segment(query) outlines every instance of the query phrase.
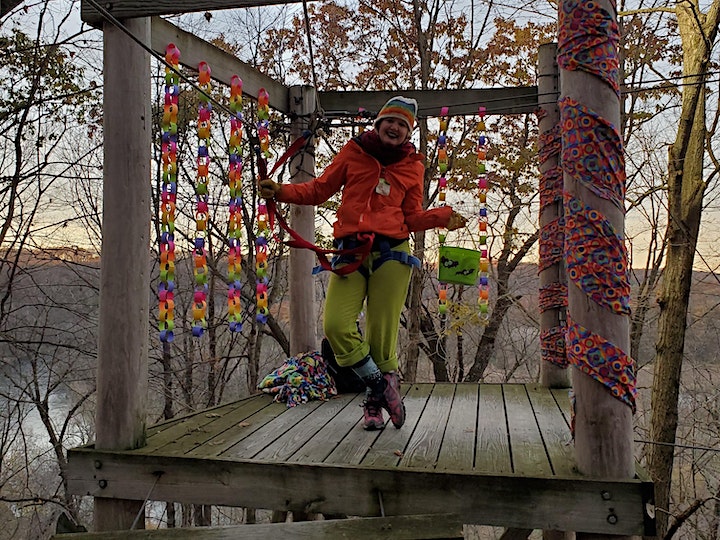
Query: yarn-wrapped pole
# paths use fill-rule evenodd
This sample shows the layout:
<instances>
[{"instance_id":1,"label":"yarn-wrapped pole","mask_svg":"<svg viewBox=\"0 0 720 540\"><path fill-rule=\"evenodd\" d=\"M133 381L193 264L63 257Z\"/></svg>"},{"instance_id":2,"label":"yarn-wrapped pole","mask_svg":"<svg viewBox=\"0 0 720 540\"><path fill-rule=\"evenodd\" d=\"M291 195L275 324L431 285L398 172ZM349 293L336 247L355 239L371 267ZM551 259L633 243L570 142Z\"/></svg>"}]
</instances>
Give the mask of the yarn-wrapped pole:
<instances>
[{"instance_id":1,"label":"yarn-wrapped pole","mask_svg":"<svg viewBox=\"0 0 720 540\"><path fill-rule=\"evenodd\" d=\"M540 324L540 350L541 354L540 381L544 386L555 388L570 388L570 373L565 344L566 339L567 279L564 263L564 240L563 175L560 161L561 141L558 104L559 92L559 75L556 61L557 43L548 43L540 46L538 53L538 90L539 100L538 123L539 132L538 152L540 177L539 182L540 202L539 209L540 249L538 270L540 286L539 294Z\"/></svg>"},{"instance_id":2,"label":"yarn-wrapped pole","mask_svg":"<svg viewBox=\"0 0 720 540\"><path fill-rule=\"evenodd\" d=\"M560 105L565 226L565 261L568 277L568 322L567 345L568 358L573 368L575 449L579 471L592 477L629 478L634 476L632 417L635 406L635 364L630 356L629 315L629 285L624 233L625 174L620 126L619 33L615 0L588 1L564 0L559 5L558 64L560 68L561 94Z\"/></svg>"}]
</instances>

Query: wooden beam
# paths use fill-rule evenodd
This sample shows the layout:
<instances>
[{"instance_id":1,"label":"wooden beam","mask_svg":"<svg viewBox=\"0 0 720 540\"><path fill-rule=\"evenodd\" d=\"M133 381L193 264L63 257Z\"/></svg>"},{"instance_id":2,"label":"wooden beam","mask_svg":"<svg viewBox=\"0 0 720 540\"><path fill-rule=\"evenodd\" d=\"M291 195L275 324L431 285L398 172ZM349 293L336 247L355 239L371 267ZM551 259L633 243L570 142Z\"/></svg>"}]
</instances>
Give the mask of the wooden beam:
<instances>
[{"instance_id":1,"label":"wooden beam","mask_svg":"<svg viewBox=\"0 0 720 540\"><path fill-rule=\"evenodd\" d=\"M98 0L98 4L117 19L196 12L264 6L298 2L301 0L155 0L151 2L132 0L114 0L110 2L103 0ZM103 14L89 0L81 0L81 20L95 27L100 28L104 19ZM8 3L18 4L18 1Z\"/></svg>"},{"instance_id":2,"label":"wooden beam","mask_svg":"<svg viewBox=\"0 0 720 540\"><path fill-rule=\"evenodd\" d=\"M451 116L470 116L478 114L478 106L485 106L487 114L518 114L535 112L538 106L538 91L536 86L526 87L449 90L404 90L382 91L336 91L318 92L319 102L327 116L354 116L360 107L372 112L378 112L385 102L393 96L401 95L418 100L420 117L438 117L442 107L447 105Z\"/></svg>"},{"instance_id":3,"label":"wooden beam","mask_svg":"<svg viewBox=\"0 0 720 540\"><path fill-rule=\"evenodd\" d=\"M653 497L651 483L630 479L622 481L594 479L536 478L514 475L488 475L362 467L319 464L281 463L266 464L256 460L233 461L226 459L211 460L182 457L142 455L136 452L105 452L90 448L68 450L68 493L98 497L114 497L239 507L246 506L289 511L300 511L373 517L381 514L378 492L382 493L383 507L386 515L400 515L437 513L448 508L459 515L463 523L488 525L522 529L571 530L603 534L654 534L645 517L646 505Z\"/></svg>"},{"instance_id":4,"label":"wooden beam","mask_svg":"<svg viewBox=\"0 0 720 540\"><path fill-rule=\"evenodd\" d=\"M265 540L269 538L311 538L317 540L335 540L341 538L351 538L355 540L398 540L463 538L463 526L458 516L450 514L431 514L426 515L344 519L281 523L268 523L218 527L203 527L145 530L119 531L111 533L84 533L62 534L53 536L53 540L169 540L192 539L215 540Z\"/></svg>"},{"instance_id":5,"label":"wooden beam","mask_svg":"<svg viewBox=\"0 0 720 540\"><path fill-rule=\"evenodd\" d=\"M289 112L288 96L289 88L262 73L246 63L241 61L234 56L159 17L152 17L152 29L151 46L154 51L164 56L166 47L169 43L173 43L180 49L180 64L195 70L201 61L207 62L212 70L212 78L229 86L231 76L236 75L243 80L243 93L256 99L259 88L265 88L269 94L269 103L272 108L285 114Z\"/></svg>"}]
</instances>

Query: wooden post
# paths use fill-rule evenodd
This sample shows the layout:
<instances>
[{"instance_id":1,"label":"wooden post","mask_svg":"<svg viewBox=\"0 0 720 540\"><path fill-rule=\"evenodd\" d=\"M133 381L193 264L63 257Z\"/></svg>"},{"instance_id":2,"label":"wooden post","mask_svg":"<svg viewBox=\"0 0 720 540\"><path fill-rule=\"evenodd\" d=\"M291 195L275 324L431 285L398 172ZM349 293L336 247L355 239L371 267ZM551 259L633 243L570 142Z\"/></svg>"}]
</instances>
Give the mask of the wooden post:
<instances>
[{"instance_id":1,"label":"wooden post","mask_svg":"<svg viewBox=\"0 0 720 540\"><path fill-rule=\"evenodd\" d=\"M539 122L540 141L539 152L544 158L538 167L545 184L552 184L559 173L559 111L557 102L559 95L559 74L556 60L557 46L556 42L540 45L538 55L538 106L542 113ZM549 342L565 339L561 337L566 325L566 309L560 305L567 302L567 279L562 255L555 261L540 261L539 283L541 289L551 286L562 287L566 292L557 295L555 304L540 309L540 326L541 336L550 333ZM556 182L556 188L547 193L542 189L552 187L544 184L541 179L541 193L551 197L545 202L542 194L539 220L540 230L547 229L563 215L562 190L562 182ZM540 370L540 382L545 386L553 388L570 388L570 375L567 366L567 355L562 355L565 365L542 360ZM548 344L543 340L540 347L545 348Z\"/></svg>"},{"instance_id":2,"label":"wooden post","mask_svg":"<svg viewBox=\"0 0 720 540\"><path fill-rule=\"evenodd\" d=\"M315 257L313 251L301 249L291 249L289 259L290 319L290 350L292 355L319 349L317 335L317 314L314 279L311 272L315 263ZM291 126L291 136L294 141L309 127L311 115L315 112L316 102L316 89L310 86L294 86L289 89L289 110L296 115ZM292 183L303 183L313 179L315 175L315 166L314 145L311 140L305 150L291 160L289 168ZM313 206L290 205L291 225L302 237L314 243L315 235L315 212Z\"/></svg>"},{"instance_id":3,"label":"wooden post","mask_svg":"<svg viewBox=\"0 0 720 540\"><path fill-rule=\"evenodd\" d=\"M632 410L626 403L614 397L604 385L577 369L573 369L572 377L575 396L575 453L580 472L589 476L607 478L628 478L634 476L634 468L632 422ZM568 318L629 354L630 346L629 319L627 315L616 313L596 303L574 282L570 282L568 288ZM614 89L605 81L593 73L579 69L564 69L561 62L561 99L572 98L619 129L620 123L620 100ZM566 173L564 177L564 189L569 195L578 199L585 205L595 209L612 225L616 234L624 237L624 199L619 207L611 201L598 196L585 185ZM615 20L617 16L613 2L609 0L599 0L596 5ZM584 8L582 3L573 3L571 8L569 0L563 0L559 8L571 11ZM560 17L568 29L560 28L561 34L565 29L570 36L576 31L569 28L572 16ZM612 507L613 493L603 493L609 508ZM611 535L593 535L592 538L619 538ZM577 538L589 538L584 534L578 533ZM559 58L564 53L560 42Z\"/></svg>"},{"instance_id":4,"label":"wooden post","mask_svg":"<svg viewBox=\"0 0 720 540\"><path fill-rule=\"evenodd\" d=\"M103 221L101 262L96 424L96 448L106 450L126 450L144 446L145 440L146 398L147 393L150 271L149 244L151 213L150 194L150 176L152 120L150 106L150 59L148 54L119 29L106 22L104 29L104 155ZM105 499L95 497L94 522L96 531L129 529L137 519L136 528L144 528L143 501ZM146 43L150 43L150 20L145 17L123 21L128 30ZM103 481L102 463L96 463L99 486Z\"/></svg>"},{"instance_id":5,"label":"wooden post","mask_svg":"<svg viewBox=\"0 0 720 540\"><path fill-rule=\"evenodd\" d=\"M542 158L539 163L541 200L539 224L541 230L548 230L564 213L562 198L563 183L559 165L560 141L558 99L560 95L559 71L556 59L557 53L557 43L540 44L538 52L538 107L542 112L539 119L539 154ZM542 358L540 368L540 383L544 386L552 388L567 388L571 386L570 371L567 367L567 356L564 352L564 332L566 327L567 281L564 260L561 254L558 258L540 262L539 283L541 291L550 288L555 290L552 304L540 307L540 325ZM543 530L543 540L562 540L574 538L574 533L565 531ZM562 234L564 241L564 227L558 227ZM553 241L551 235L546 241Z\"/></svg>"}]
</instances>

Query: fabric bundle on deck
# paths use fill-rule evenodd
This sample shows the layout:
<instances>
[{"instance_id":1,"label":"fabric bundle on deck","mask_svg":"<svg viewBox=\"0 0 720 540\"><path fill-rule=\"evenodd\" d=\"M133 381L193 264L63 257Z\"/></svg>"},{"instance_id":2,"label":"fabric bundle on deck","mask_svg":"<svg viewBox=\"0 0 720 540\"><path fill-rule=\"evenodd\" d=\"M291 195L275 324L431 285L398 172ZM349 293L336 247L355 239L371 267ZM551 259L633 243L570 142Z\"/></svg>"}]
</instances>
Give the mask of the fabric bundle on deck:
<instances>
[{"instance_id":1,"label":"fabric bundle on deck","mask_svg":"<svg viewBox=\"0 0 720 540\"><path fill-rule=\"evenodd\" d=\"M299 354L286 360L283 364L265 377L258 386L265 393L275 394L274 402L286 402L288 407L293 407L298 404L307 402L314 399L325 400L338 394L333 379L328 373L326 364L320 352L314 351Z\"/></svg>"}]
</instances>

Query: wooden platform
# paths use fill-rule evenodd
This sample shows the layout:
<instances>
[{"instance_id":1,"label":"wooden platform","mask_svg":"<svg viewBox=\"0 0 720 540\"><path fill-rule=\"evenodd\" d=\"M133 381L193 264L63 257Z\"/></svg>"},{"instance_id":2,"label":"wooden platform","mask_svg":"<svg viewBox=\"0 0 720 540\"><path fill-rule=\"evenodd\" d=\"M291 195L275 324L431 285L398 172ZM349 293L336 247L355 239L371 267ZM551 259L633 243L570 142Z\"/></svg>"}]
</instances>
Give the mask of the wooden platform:
<instances>
[{"instance_id":1,"label":"wooden platform","mask_svg":"<svg viewBox=\"0 0 720 540\"><path fill-rule=\"evenodd\" d=\"M568 390L550 390L536 384L404 384L407 423L399 430L389 425L384 431L368 432L361 428L363 395L346 394L326 402L314 401L291 409L262 394L148 428L147 446L134 451L111 452L85 447L69 450L68 489L72 494L100 497L235 506L368 517L437 514L458 514L464 523L519 528L630 535L653 535L655 526L647 511L653 498L652 485L647 479L611 480L590 479L577 473L570 442Z\"/></svg>"}]
</instances>

